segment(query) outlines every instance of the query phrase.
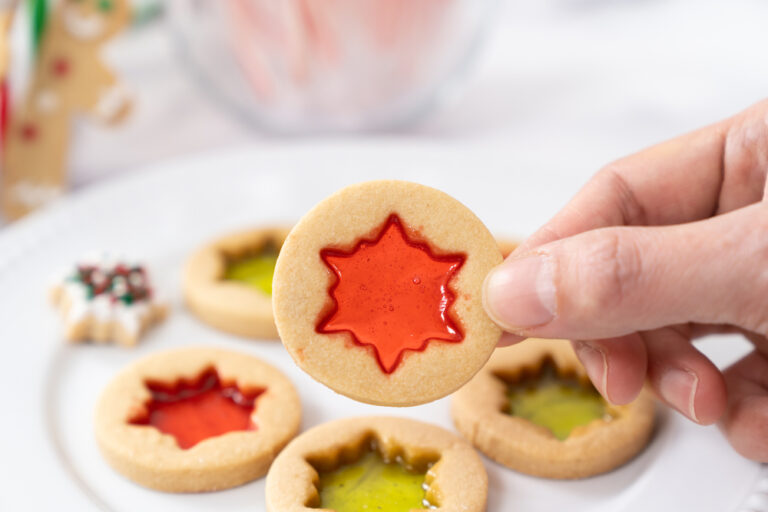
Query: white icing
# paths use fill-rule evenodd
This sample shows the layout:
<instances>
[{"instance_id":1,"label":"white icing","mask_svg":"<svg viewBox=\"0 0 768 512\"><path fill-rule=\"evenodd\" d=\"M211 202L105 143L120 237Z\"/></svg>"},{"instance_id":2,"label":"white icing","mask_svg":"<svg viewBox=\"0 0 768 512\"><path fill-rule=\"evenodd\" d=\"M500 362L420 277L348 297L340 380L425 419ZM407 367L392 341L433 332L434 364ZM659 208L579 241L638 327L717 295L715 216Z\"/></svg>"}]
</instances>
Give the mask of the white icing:
<instances>
[{"instance_id":1,"label":"white icing","mask_svg":"<svg viewBox=\"0 0 768 512\"><path fill-rule=\"evenodd\" d=\"M78 273L76 268L60 276L56 285L64 293L63 302L70 305L64 314L64 321L70 325L91 319L101 324L108 323L115 323L121 326L124 330L133 335L138 335L145 320L152 311L151 306L159 303L153 298L137 301L130 304L126 304L119 300L112 300L112 293L103 293L88 299L88 288L84 283L70 279ZM80 261L81 265L96 266L106 276L118 263L128 267L138 266L138 263L126 261L108 254L91 253Z\"/></svg>"},{"instance_id":2,"label":"white icing","mask_svg":"<svg viewBox=\"0 0 768 512\"><path fill-rule=\"evenodd\" d=\"M101 94L96 107L96 113L101 119L108 120L114 119L120 112L130 101L131 95L127 88L119 84L110 88Z\"/></svg>"},{"instance_id":3,"label":"white icing","mask_svg":"<svg viewBox=\"0 0 768 512\"><path fill-rule=\"evenodd\" d=\"M23 205L30 208L37 208L52 201L61 195L63 191L60 186L56 186L37 184L27 181L21 181L11 186L10 192L16 200Z\"/></svg>"},{"instance_id":4,"label":"white icing","mask_svg":"<svg viewBox=\"0 0 768 512\"><path fill-rule=\"evenodd\" d=\"M87 41L97 39L102 36L105 30L105 24L103 18L95 12L89 15L84 15L74 4L64 7L63 14L64 23L67 31L74 37L78 39Z\"/></svg>"},{"instance_id":5,"label":"white icing","mask_svg":"<svg viewBox=\"0 0 768 512\"><path fill-rule=\"evenodd\" d=\"M36 99L36 105L39 112L45 114L53 113L59 106L59 97L54 91L47 89L39 93Z\"/></svg>"}]
</instances>

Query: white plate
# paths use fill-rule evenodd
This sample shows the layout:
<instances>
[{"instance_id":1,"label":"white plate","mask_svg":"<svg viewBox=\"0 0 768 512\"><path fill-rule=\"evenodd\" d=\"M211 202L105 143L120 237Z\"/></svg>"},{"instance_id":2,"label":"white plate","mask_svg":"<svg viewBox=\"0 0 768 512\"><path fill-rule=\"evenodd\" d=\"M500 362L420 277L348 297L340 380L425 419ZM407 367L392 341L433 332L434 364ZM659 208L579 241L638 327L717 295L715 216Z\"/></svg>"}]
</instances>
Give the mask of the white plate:
<instances>
[{"instance_id":1,"label":"white plate","mask_svg":"<svg viewBox=\"0 0 768 512\"><path fill-rule=\"evenodd\" d=\"M200 323L183 308L180 293L180 267L190 251L209 239L232 229L278 221L293 222L315 203L345 184L380 177L406 178L435 186L465 202L497 233L529 233L558 208L585 177L539 169L529 164L467 154L452 149L385 144L355 146L326 144L321 147L300 145L223 153L172 162L86 190L0 233L0 335L6 353L2 371L0 439L0 510L93 510L264 510L264 479L229 491L197 495L173 495L146 490L120 477L100 458L92 432L92 414L97 397L110 378L126 364L146 354L169 347L204 344L225 347L257 355L285 371L299 388L304 408L303 429L344 415L389 414L418 418L451 428L447 400L408 409L390 409L359 404L323 388L296 368L279 343L249 341L222 334ZM767 478L760 466L735 455L714 427L697 427L674 413L663 412L655 435L648 449L631 463L606 475L575 482L554 482L520 475L485 460L490 477L489 506L490 511L514 510L627 511L670 510L733 511L751 504L752 510L763 510ZM90 346L65 347L61 341L59 320L45 301L49 275L91 249L109 249L148 260L161 290L169 296L174 313L135 350ZM749 347L744 342L731 338L706 341L704 348L721 366L735 359Z\"/></svg>"}]
</instances>

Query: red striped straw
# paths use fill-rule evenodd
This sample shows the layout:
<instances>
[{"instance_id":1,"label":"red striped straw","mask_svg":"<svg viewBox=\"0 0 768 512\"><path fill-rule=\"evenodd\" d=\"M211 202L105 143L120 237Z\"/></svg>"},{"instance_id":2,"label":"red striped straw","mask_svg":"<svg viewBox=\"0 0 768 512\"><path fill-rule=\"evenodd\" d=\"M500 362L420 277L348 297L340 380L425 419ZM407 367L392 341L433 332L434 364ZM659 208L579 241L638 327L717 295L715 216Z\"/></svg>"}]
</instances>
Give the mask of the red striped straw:
<instances>
[{"instance_id":1,"label":"red striped straw","mask_svg":"<svg viewBox=\"0 0 768 512\"><path fill-rule=\"evenodd\" d=\"M322 84L325 76L333 76L342 71L345 60L367 55L356 51L354 45L363 44L362 50L375 52L364 66L393 70L392 83L407 86L409 79L418 76L430 63L429 59L445 25L448 13L455 4L454 0L280 0L233 0L221 4L232 27L231 42L235 56L254 92L264 100L303 92L307 87Z\"/></svg>"},{"instance_id":2,"label":"red striped straw","mask_svg":"<svg viewBox=\"0 0 768 512\"><path fill-rule=\"evenodd\" d=\"M0 84L0 141L2 141L2 147L4 148L7 133L7 129L10 112L10 102L9 85L7 79L3 79L2 84Z\"/></svg>"}]
</instances>

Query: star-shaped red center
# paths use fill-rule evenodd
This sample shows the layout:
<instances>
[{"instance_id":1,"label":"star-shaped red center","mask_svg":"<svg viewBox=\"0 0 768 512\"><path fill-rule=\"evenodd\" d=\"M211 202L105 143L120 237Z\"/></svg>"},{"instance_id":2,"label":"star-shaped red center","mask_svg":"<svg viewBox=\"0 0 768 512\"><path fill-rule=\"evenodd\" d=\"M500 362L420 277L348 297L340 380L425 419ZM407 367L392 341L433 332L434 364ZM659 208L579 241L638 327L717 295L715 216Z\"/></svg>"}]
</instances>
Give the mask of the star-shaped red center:
<instances>
[{"instance_id":1,"label":"star-shaped red center","mask_svg":"<svg viewBox=\"0 0 768 512\"><path fill-rule=\"evenodd\" d=\"M410 240L398 216L392 214L374 240L361 240L349 253L325 248L319 253L322 259L338 278L328 291L335 304L330 313L318 323L316 330L320 333L349 332L357 344L372 346L381 370L391 374L398 366L406 350L423 351L431 339L457 343L463 339L463 334L449 314L449 308L455 298L448 285L465 261L465 255L457 254L435 256L427 245Z\"/></svg>"},{"instance_id":2,"label":"star-shaped red center","mask_svg":"<svg viewBox=\"0 0 768 512\"><path fill-rule=\"evenodd\" d=\"M150 425L165 433L174 436L180 448L189 449L203 440L233 431L255 430L256 426L251 419L257 397L265 391L264 389L242 390L235 384L222 382L215 368L208 368L196 378L190 381L183 379L170 383L149 381L145 383L152 397L146 405L146 410L136 417L129 419L131 425Z\"/></svg>"}]
</instances>

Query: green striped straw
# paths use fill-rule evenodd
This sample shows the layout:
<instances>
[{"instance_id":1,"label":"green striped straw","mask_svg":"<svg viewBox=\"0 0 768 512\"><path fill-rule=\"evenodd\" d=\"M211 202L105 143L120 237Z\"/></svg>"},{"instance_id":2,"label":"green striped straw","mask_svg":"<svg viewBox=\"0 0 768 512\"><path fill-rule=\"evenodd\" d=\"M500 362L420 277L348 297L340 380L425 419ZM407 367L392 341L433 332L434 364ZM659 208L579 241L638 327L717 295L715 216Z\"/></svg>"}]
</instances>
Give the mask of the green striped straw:
<instances>
[{"instance_id":1,"label":"green striped straw","mask_svg":"<svg viewBox=\"0 0 768 512\"><path fill-rule=\"evenodd\" d=\"M38 54L43 34L47 23L48 15L48 0L27 0L29 9L31 26L32 44L35 57Z\"/></svg>"}]
</instances>

